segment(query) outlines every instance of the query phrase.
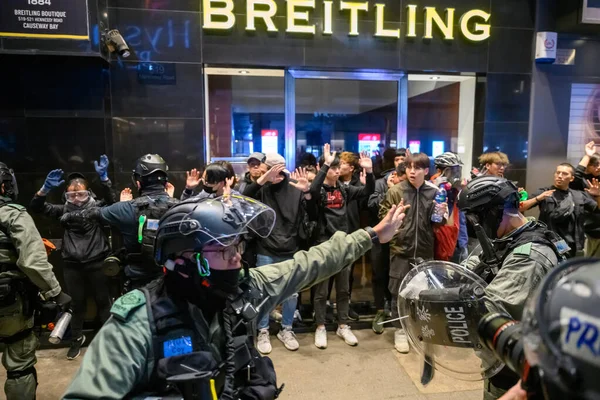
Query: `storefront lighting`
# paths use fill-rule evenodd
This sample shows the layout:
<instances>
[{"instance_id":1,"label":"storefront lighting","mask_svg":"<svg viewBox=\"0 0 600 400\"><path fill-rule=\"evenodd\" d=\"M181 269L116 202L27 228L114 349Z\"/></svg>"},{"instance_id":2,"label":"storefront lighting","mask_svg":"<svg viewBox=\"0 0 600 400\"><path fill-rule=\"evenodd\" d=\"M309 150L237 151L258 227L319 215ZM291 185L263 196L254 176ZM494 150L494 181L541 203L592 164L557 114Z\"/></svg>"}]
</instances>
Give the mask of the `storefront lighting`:
<instances>
[{"instance_id":1,"label":"storefront lighting","mask_svg":"<svg viewBox=\"0 0 600 400\"><path fill-rule=\"evenodd\" d=\"M248 74L251 73L247 70L240 70L239 73L242 74Z\"/></svg>"},{"instance_id":2,"label":"storefront lighting","mask_svg":"<svg viewBox=\"0 0 600 400\"><path fill-rule=\"evenodd\" d=\"M433 76L429 78L432 80L439 80L442 78L439 76Z\"/></svg>"}]
</instances>

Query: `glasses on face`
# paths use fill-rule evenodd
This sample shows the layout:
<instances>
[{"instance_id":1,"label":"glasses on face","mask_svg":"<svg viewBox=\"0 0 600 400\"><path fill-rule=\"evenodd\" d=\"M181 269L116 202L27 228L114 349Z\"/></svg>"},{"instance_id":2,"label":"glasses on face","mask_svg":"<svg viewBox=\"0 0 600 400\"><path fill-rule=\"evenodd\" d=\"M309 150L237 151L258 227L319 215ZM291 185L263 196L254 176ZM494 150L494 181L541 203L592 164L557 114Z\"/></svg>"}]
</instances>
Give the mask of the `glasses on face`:
<instances>
[{"instance_id":1,"label":"glasses on face","mask_svg":"<svg viewBox=\"0 0 600 400\"><path fill-rule=\"evenodd\" d=\"M495 165L499 168L507 168L508 166L508 164L504 163L492 163Z\"/></svg>"},{"instance_id":2,"label":"glasses on face","mask_svg":"<svg viewBox=\"0 0 600 400\"><path fill-rule=\"evenodd\" d=\"M67 200L70 201L76 201L74 200L84 201L88 199L89 197L89 191L85 190L81 190L83 191L76 191L66 192L65 195Z\"/></svg>"},{"instance_id":3,"label":"glasses on face","mask_svg":"<svg viewBox=\"0 0 600 400\"><path fill-rule=\"evenodd\" d=\"M235 257L238 253L243 254L245 250L246 246L245 241L241 241L240 243L228 246L221 249L215 250L203 250L203 253L222 253L223 260L227 261Z\"/></svg>"},{"instance_id":4,"label":"glasses on face","mask_svg":"<svg viewBox=\"0 0 600 400\"><path fill-rule=\"evenodd\" d=\"M260 168L261 164L260 162L251 162L248 164L250 169Z\"/></svg>"}]
</instances>

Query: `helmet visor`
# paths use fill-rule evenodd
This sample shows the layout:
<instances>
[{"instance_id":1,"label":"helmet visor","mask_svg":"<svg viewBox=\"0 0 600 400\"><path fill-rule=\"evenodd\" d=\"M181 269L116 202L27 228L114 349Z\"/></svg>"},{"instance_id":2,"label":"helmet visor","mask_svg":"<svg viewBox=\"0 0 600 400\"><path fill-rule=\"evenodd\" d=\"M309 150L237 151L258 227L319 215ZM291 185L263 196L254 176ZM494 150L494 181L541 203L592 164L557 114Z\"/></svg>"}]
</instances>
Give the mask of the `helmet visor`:
<instances>
[{"instance_id":1,"label":"helmet visor","mask_svg":"<svg viewBox=\"0 0 600 400\"><path fill-rule=\"evenodd\" d=\"M269 237L275 223L276 216L274 210L262 203L250 198L238 195L229 195L200 203L181 220L178 231L183 235L189 235L199 232L208 237L207 243L213 241L222 246L229 246L237 241L238 236L252 232L263 238ZM206 214L206 220L202 216Z\"/></svg>"}]
</instances>

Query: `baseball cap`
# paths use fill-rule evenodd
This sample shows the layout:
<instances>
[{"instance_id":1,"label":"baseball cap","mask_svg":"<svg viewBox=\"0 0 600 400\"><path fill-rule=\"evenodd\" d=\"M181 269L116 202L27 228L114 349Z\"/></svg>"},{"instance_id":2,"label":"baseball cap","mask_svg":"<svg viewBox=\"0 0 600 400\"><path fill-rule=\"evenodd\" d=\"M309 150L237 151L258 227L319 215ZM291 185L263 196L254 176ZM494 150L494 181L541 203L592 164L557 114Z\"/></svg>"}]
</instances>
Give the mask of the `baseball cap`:
<instances>
[{"instance_id":1,"label":"baseball cap","mask_svg":"<svg viewBox=\"0 0 600 400\"><path fill-rule=\"evenodd\" d=\"M264 163L270 168L276 165L284 164L284 166L286 162L284 157L276 153L266 153ZM282 171L287 174L289 174L289 172L286 168Z\"/></svg>"},{"instance_id":2,"label":"baseball cap","mask_svg":"<svg viewBox=\"0 0 600 400\"><path fill-rule=\"evenodd\" d=\"M250 160L254 159L262 163L265 162L265 156L263 153L259 152L254 152L248 157L247 162L250 162Z\"/></svg>"}]
</instances>

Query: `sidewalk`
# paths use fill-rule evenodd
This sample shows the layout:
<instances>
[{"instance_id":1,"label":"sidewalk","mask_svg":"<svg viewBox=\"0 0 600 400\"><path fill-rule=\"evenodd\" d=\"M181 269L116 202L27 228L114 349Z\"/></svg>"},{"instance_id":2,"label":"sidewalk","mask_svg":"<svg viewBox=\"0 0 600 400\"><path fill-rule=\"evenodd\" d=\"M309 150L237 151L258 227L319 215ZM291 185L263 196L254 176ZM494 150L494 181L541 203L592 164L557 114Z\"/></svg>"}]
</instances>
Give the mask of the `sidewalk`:
<instances>
[{"instance_id":1,"label":"sidewalk","mask_svg":"<svg viewBox=\"0 0 600 400\"><path fill-rule=\"evenodd\" d=\"M273 351L271 355L277 371L279 384L286 383L280 400L308 400L321 399L334 400L363 399L468 400L482 400L482 383L461 382L436 372L434 380L425 389L419 384L420 362L415 352L403 356L393 349L393 330L388 328L383 335L376 335L370 330L360 330L354 331L360 343L357 347L351 348L332 332L328 332L329 346L327 350L319 350L313 345L314 333L297 335L301 348L295 352L287 351L275 336L272 336ZM46 350L38 352L38 375L40 383L37 394L39 400L58 400L78 368L81 357L74 361L65 360L67 348L58 350ZM0 367L0 382L4 382L6 375L4 369ZM4 393L0 390L0 399L4 399Z\"/></svg>"}]
</instances>

